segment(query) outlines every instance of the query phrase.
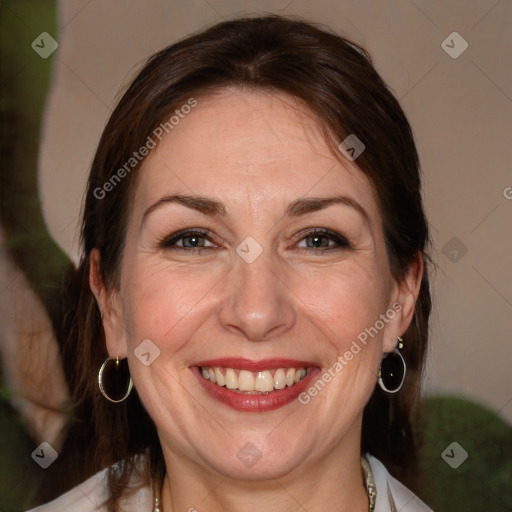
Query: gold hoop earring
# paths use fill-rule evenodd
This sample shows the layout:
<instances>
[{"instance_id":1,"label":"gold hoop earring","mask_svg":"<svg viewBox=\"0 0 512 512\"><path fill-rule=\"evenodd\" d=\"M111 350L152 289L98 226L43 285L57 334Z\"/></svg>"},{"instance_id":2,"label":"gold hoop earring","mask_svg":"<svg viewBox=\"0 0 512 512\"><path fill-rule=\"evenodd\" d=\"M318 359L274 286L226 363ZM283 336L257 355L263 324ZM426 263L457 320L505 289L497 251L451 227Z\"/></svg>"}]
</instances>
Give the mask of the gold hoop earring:
<instances>
[{"instance_id":1,"label":"gold hoop earring","mask_svg":"<svg viewBox=\"0 0 512 512\"><path fill-rule=\"evenodd\" d=\"M114 359L107 357L100 368L98 376L98 382L100 391L106 399L113 403L120 403L127 399L132 389L133 385L126 358L120 362L118 358Z\"/></svg>"}]
</instances>

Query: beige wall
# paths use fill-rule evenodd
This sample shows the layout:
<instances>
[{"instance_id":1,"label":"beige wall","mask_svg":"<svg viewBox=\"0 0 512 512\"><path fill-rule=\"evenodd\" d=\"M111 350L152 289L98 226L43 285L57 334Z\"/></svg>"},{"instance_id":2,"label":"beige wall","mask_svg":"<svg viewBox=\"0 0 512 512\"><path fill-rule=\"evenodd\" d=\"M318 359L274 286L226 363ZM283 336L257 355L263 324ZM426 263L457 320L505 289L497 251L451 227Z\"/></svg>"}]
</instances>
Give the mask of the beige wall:
<instances>
[{"instance_id":1,"label":"beige wall","mask_svg":"<svg viewBox=\"0 0 512 512\"><path fill-rule=\"evenodd\" d=\"M512 146L510 137L512 114L511 37L512 3L494 0L460 1L397 0L392 2L349 0L286 1L156 0L61 0L54 83L47 105L40 165L40 183L45 215L53 236L75 258L77 251L76 226L87 173L102 128L113 105L116 92L148 55L190 32L239 13L269 11L300 15L327 24L362 44L372 53L376 66L399 97L414 129L425 176L425 198L435 246L432 256L439 267L433 285L436 298L432 329L432 343L426 380L429 392L459 393L485 403L512 422L512 188ZM455 60L440 45L455 30L469 43L467 50ZM455 236L468 251L458 262L450 261L463 254L456 245L445 245ZM447 40L453 51L462 48L456 40Z\"/></svg>"}]
</instances>

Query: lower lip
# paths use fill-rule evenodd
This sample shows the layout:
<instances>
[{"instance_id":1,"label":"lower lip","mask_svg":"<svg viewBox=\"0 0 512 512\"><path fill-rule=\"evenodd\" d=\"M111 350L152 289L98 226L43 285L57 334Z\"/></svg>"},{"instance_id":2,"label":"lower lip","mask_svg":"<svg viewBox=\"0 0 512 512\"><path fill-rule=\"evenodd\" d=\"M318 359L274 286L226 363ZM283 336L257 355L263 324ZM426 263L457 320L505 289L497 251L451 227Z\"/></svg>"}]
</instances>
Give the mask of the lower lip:
<instances>
[{"instance_id":1,"label":"lower lip","mask_svg":"<svg viewBox=\"0 0 512 512\"><path fill-rule=\"evenodd\" d=\"M307 388L312 379L320 372L320 368L310 368L309 372L304 379L290 387L286 387L281 390L275 390L267 394L248 394L235 392L225 387L221 387L202 377L202 375L199 367L191 367L192 372L194 373L205 390L210 396L218 401L223 403L236 410L244 412L266 412L278 409L297 399L298 395Z\"/></svg>"}]
</instances>

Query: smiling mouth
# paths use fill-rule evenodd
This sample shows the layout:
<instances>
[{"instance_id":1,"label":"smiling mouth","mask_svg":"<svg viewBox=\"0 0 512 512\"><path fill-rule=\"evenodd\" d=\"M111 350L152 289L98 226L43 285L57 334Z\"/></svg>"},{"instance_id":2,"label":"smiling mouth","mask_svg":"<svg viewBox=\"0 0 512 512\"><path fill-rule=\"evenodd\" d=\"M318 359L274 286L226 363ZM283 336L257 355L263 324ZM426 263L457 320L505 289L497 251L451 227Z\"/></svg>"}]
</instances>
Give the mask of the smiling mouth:
<instances>
[{"instance_id":1,"label":"smiling mouth","mask_svg":"<svg viewBox=\"0 0 512 512\"><path fill-rule=\"evenodd\" d=\"M220 387L224 387L236 393L255 395L268 394L276 390L281 390L287 387L292 387L304 379L310 373L310 367L305 367L277 368L255 372L233 368L200 366L199 368L203 378Z\"/></svg>"}]
</instances>

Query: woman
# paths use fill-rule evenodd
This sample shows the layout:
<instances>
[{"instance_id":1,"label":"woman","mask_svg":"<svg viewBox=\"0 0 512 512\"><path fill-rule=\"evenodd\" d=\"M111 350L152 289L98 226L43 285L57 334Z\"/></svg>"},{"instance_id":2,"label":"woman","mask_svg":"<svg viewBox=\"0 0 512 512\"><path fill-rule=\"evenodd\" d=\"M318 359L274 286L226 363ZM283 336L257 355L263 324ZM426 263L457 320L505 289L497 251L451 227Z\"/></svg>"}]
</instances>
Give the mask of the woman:
<instances>
[{"instance_id":1,"label":"woman","mask_svg":"<svg viewBox=\"0 0 512 512\"><path fill-rule=\"evenodd\" d=\"M68 317L69 350L77 364L74 384L78 424L85 430L90 412L94 443L88 469L102 471L39 511L76 510L251 511L255 510L420 511L429 509L394 477L408 483L415 467L414 416L427 341L430 300L426 255L428 231L422 207L418 160L408 121L362 48L325 30L297 20L270 16L225 22L163 50L152 57L123 96L105 128L90 172L82 229L83 255L69 294L78 288L74 314Z\"/></svg>"}]
</instances>

